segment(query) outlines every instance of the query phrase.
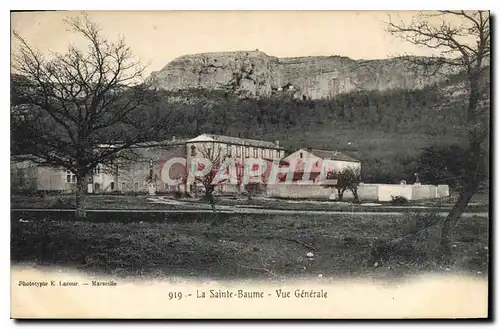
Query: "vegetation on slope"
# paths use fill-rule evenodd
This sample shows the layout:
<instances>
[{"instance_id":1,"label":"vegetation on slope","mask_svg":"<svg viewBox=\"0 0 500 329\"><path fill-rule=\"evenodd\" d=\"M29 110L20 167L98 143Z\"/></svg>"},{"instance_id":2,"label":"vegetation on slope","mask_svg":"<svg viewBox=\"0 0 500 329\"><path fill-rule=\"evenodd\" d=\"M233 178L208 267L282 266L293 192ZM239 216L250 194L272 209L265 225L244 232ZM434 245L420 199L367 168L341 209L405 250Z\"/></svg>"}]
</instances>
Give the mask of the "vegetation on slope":
<instances>
[{"instance_id":1,"label":"vegetation on slope","mask_svg":"<svg viewBox=\"0 0 500 329\"><path fill-rule=\"evenodd\" d=\"M362 177L364 182L396 183L404 179L408 182L413 182L415 172L429 166L428 157L423 165L419 159L430 146L434 151L460 148L464 140L463 130L465 109L460 88L454 78L445 85L436 85L420 90L361 91L340 95L332 99L314 100L300 100L285 96L260 99L250 99L238 98L227 92L204 90L188 90L173 92L159 90L151 91L150 97L143 97L148 100L143 106L143 115L136 120L147 126L145 121L168 116L170 123L158 134L151 136L151 140L192 137L202 133L211 133L279 141L289 151L305 147L340 151L362 160ZM449 183L435 174L423 175L424 182L439 183ZM23 99L16 95L14 82L12 97L13 105L21 103ZM13 141L24 138L25 132L12 131Z\"/></svg>"},{"instance_id":2,"label":"vegetation on slope","mask_svg":"<svg viewBox=\"0 0 500 329\"><path fill-rule=\"evenodd\" d=\"M211 133L279 141L289 151L305 147L341 151L362 160L362 174L364 182L379 182L394 183L404 179L411 183L415 172L419 170L419 156L428 147L448 148L453 145L460 147L463 140L463 127L464 119L463 101L451 91L436 85L422 90L362 91L341 95L332 99L318 100L298 100L287 97L276 97L264 99L239 99L223 93L204 90L194 90L163 94L160 98L160 110L169 112L176 125L157 138L190 137L203 133Z\"/></svg>"}]
</instances>

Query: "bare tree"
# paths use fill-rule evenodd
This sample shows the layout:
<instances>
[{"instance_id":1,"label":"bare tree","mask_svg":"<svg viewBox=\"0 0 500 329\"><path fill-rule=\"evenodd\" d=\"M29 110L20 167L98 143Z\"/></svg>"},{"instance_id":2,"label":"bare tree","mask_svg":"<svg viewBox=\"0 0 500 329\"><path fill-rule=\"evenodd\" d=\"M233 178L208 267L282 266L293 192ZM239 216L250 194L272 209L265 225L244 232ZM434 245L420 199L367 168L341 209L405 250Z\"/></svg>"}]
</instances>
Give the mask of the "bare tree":
<instances>
[{"instance_id":1,"label":"bare tree","mask_svg":"<svg viewBox=\"0 0 500 329\"><path fill-rule=\"evenodd\" d=\"M205 145L197 149L200 155L211 163L211 168L206 174L202 176L198 176L194 177L194 180L202 185L204 189L204 199L209 202L211 206L213 211L215 211L215 199L213 195L217 186L227 181L227 179L218 179L219 171L225 159L225 156L220 145L216 143L212 143L211 148Z\"/></svg>"},{"instance_id":2,"label":"bare tree","mask_svg":"<svg viewBox=\"0 0 500 329\"><path fill-rule=\"evenodd\" d=\"M90 21L87 15L65 20L71 31L84 39L89 47L85 50L70 44L67 52L45 55L29 45L25 39L14 31L14 39L17 44L12 53L12 67L17 77L18 97L31 115L12 115L12 124L21 135L11 152L22 154L26 158L41 164L69 170L75 174L77 181L75 214L77 218L86 218L85 199L87 177L98 164L109 164L116 160L122 153L138 142L150 140L165 122L147 119L142 107L147 98L151 98L153 91L141 82L145 67L135 58L123 38L116 42L112 42L104 38L98 25ZM16 85L12 84L12 93L15 93Z\"/></svg>"},{"instance_id":3,"label":"bare tree","mask_svg":"<svg viewBox=\"0 0 500 329\"><path fill-rule=\"evenodd\" d=\"M339 197L339 201L343 201L343 195L347 189L352 192L355 200L355 202L359 202L358 192L358 187L361 181L361 177L359 171L349 167L348 167L336 172L327 172L327 180L332 180L336 179L337 183L333 185L324 185L324 187L332 187L336 189Z\"/></svg>"},{"instance_id":4,"label":"bare tree","mask_svg":"<svg viewBox=\"0 0 500 329\"><path fill-rule=\"evenodd\" d=\"M490 39L490 17L488 12L482 11L442 11L419 14L409 24L389 22L388 27L389 32L400 37L413 44L431 49L440 54L433 57L416 57L406 56L407 60L422 67L430 74L443 73L457 73L464 79L467 96L466 131L468 142L466 157L468 175L463 176L458 200L444 221L441 233L441 241L443 246L448 247L450 231L456 224L481 183L484 171L483 167L487 164L486 144L489 133L489 101Z\"/></svg>"}]
</instances>

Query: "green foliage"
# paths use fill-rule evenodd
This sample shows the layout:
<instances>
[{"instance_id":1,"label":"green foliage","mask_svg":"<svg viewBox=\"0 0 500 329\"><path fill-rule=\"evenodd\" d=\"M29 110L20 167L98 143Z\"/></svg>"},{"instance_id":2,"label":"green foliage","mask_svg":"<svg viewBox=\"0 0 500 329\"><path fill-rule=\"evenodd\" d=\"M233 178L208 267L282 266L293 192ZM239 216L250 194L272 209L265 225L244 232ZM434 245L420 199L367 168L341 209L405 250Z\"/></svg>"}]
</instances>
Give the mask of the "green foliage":
<instances>
[{"instance_id":1,"label":"green foliage","mask_svg":"<svg viewBox=\"0 0 500 329\"><path fill-rule=\"evenodd\" d=\"M464 139L462 132L464 121L464 102L458 98L454 99L444 97L441 86L432 86L421 90L360 91L339 95L331 99L315 100L298 100L283 96L260 99L240 99L226 92L196 89L173 92L159 91L152 97L145 97L151 101L142 105L144 115L135 120L147 126L149 121L155 122L159 116L166 117L173 123L150 138L154 140L170 139L173 135L179 138L190 138L204 132L268 140L280 140L282 146L292 152L298 148L309 147L320 149L334 149L362 160L362 181L368 183L397 183L403 179L411 182L420 165L419 160L421 151L435 145L444 147L461 143ZM24 135L13 133L13 140L22 139ZM423 182L432 178L421 175Z\"/></svg>"},{"instance_id":2,"label":"green foliage","mask_svg":"<svg viewBox=\"0 0 500 329\"><path fill-rule=\"evenodd\" d=\"M273 269L278 275L297 276L307 276L328 273L333 276L374 275L394 276L422 274L441 270L428 256L436 251L431 244L417 243L404 250L389 250L389 259L377 267L373 266L370 244L394 239L414 230L409 228L411 218L384 215L362 216L347 221L345 215L263 214L242 214L172 213L168 214L157 212L142 213L134 212L90 212L86 221L75 221L70 213L13 212L11 219L11 261L15 264L31 263L44 266L62 264L87 273L123 276L139 276L144 280L144 275L161 277L184 276L188 273L193 273L193 277L220 279L247 279L268 273L255 271L244 272L235 264L241 264L254 268L262 268L263 261L273 264ZM488 219L476 217L458 223L454 241L457 245L449 261L457 265L456 269L469 271L474 274L478 271L486 272L488 268L488 251L483 248L488 245ZM317 261L312 262L297 256L305 254L309 250L293 240L298 240L312 245L320 251L316 254ZM209 226L217 218L217 225Z\"/></svg>"},{"instance_id":3,"label":"green foliage","mask_svg":"<svg viewBox=\"0 0 500 329\"><path fill-rule=\"evenodd\" d=\"M197 90L178 92L164 92L159 96L160 108L179 124L155 137L159 139L169 138L173 135L180 137L191 137L204 132L270 140L280 140L283 147L292 151L307 146L322 149L335 149L362 160L362 178L363 182L396 183L402 180L412 181L413 175L416 171L421 150L439 143L443 145L456 144L463 140L462 128L464 121L463 103L458 99L450 100L442 96L440 86L433 86L422 90L362 91L339 95L332 99L316 100L297 100L286 97L274 97L262 99L239 99L218 91ZM184 102L173 102L172 99L180 99Z\"/></svg>"},{"instance_id":4,"label":"green foliage","mask_svg":"<svg viewBox=\"0 0 500 329\"><path fill-rule=\"evenodd\" d=\"M331 128L333 123L335 127L354 128L359 129L366 128L383 132L406 132L411 131L434 135L453 132L459 126L463 124L464 119L461 102L452 103L441 96L439 86L433 86L422 90L360 91L342 94L330 99L312 100L298 100L287 97L273 97L261 99L241 99L220 91L192 90L173 92L161 91L153 103L145 107L146 111L160 110L169 114L179 125L164 133L188 137L205 132L245 137L261 138L273 136L279 138L285 136L290 129L298 128L305 130ZM293 142L283 145L295 148L300 145Z\"/></svg>"},{"instance_id":5,"label":"green foliage","mask_svg":"<svg viewBox=\"0 0 500 329\"><path fill-rule=\"evenodd\" d=\"M331 180L335 179L337 180L336 184L331 185L325 184L324 187L333 187L337 189L340 202L343 198L343 194L346 190L350 190L353 194L356 201L359 201L357 191L358 187L361 182L361 177L359 171L353 169L348 167L340 171L336 172L329 172L327 175L327 179Z\"/></svg>"},{"instance_id":6,"label":"green foliage","mask_svg":"<svg viewBox=\"0 0 500 329\"><path fill-rule=\"evenodd\" d=\"M418 163L418 171L424 181L434 184L447 184L451 187L455 188L459 188L464 185L474 166L475 159L471 159L468 151L464 147L457 145L448 145L446 146L432 146L424 149L419 158ZM488 164L485 160L480 167L480 173L479 177L482 182L487 178L487 168Z\"/></svg>"}]
</instances>

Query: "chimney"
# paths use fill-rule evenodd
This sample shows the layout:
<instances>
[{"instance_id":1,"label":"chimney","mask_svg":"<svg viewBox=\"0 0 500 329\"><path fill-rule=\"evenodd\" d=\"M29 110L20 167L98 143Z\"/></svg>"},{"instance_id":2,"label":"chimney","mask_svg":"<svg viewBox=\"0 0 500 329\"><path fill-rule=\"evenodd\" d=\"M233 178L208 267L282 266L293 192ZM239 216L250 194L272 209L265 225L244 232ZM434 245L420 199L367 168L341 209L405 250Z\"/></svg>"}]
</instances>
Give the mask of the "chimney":
<instances>
[{"instance_id":1,"label":"chimney","mask_svg":"<svg viewBox=\"0 0 500 329\"><path fill-rule=\"evenodd\" d=\"M275 143L276 146L279 147L280 147L279 140L276 140Z\"/></svg>"},{"instance_id":2,"label":"chimney","mask_svg":"<svg viewBox=\"0 0 500 329\"><path fill-rule=\"evenodd\" d=\"M312 148L310 147L309 146L306 150L310 153L312 152Z\"/></svg>"}]
</instances>

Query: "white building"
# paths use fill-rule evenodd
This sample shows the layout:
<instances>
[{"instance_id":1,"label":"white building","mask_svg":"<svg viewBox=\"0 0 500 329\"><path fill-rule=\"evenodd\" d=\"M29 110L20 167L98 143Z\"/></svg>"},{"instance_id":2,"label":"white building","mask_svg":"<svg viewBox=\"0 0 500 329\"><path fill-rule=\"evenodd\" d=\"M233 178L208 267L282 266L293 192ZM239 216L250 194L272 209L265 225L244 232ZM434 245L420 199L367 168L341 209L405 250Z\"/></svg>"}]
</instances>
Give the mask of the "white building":
<instances>
[{"instance_id":1,"label":"white building","mask_svg":"<svg viewBox=\"0 0 500 329\"><path fill-rule=\"evenodd\" d=\"M314 149L300 149L282 159L283 161L293 168L296 175L301 176L304 172L309 171L309 178L315 183L319 183L318 180L325 164L325 160L328 160L328 171L334 171L339 172L346 168L351 168L357 172L361 172L361 163L360 161L340 152ZM308 162L309 167L305 166ZM299 176L296 180L300 180Z\"/></svg>"}]
</instances>

